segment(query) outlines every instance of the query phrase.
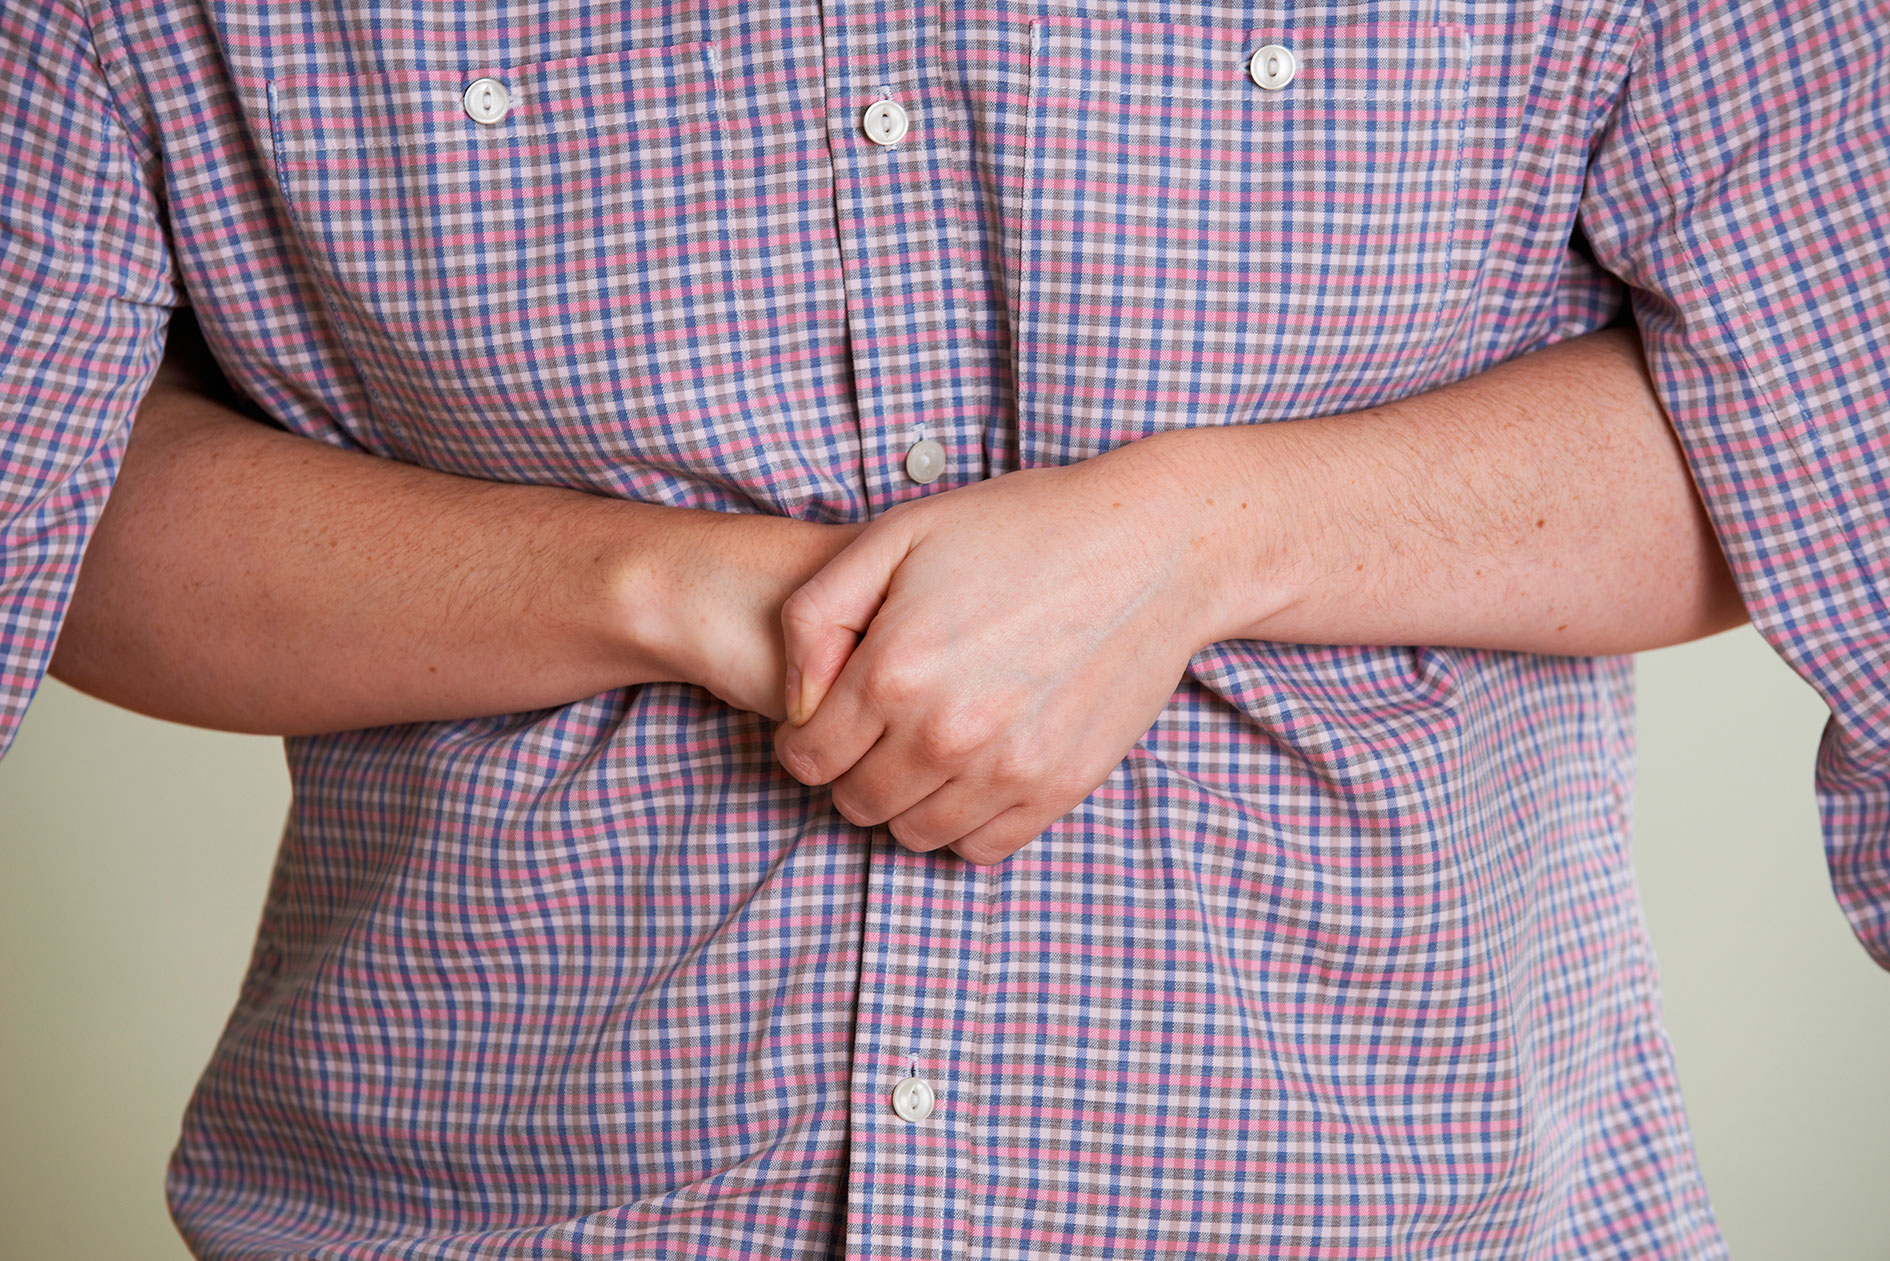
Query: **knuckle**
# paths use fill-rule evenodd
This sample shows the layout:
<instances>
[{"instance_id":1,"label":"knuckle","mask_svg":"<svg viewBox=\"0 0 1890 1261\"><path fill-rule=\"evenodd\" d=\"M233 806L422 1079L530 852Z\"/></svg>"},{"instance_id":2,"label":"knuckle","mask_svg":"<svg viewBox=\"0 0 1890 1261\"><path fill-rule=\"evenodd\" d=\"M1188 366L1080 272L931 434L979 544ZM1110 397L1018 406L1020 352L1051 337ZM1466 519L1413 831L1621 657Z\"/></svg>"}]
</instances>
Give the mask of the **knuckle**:
<instances>
[{"instance_id":1,"label":"knuckle","mask_svg":"<svg viewBox=\"0 0 1890 1261\"><path fill-rule=\"evenodd\" d=\"M783 603L781 610L781 622L785 629L805 632L819 629L823 623L818 598L811 586L802 586L790 595Z\"/></svg>"},{"instance_id":2,"label":"knuckle","mask_svg":"<svg viewBox=\"0 0 1890 1261\"><path fill-rule=\"evenodd\" d=\"M1041 793L1064 772L1054 759L1041 750L1030 750L1018 753L1009 763L1010 777L1015 784L1033 793Z\"/></svg>"},{"instance_id":3,"label":"knuckle","mask_svg":"<svg viewBox=\"0 0 1890 1261\"><path fill-rule=\"evenodd\" d=\"M944 843L942 839L932 835L924 825L906 820L902 818L893 820L888 826L891 833L896 841L903 847L914 852L928 852L938 848Z\"/></svg>"},{"instance_id":4,"label":"knuckle","mask_svg":"<svg viewBox=\"0 0 1890 1261\"><path fill-rule=\"evenodd\" d=\"M874 663L864 682L864 691L873 703L883 708L895 708L910 704L921 694L924 685L923 670L915 665L890 662L882 658Z\"/></svg>"},{"instance_id":5,"label":"knuckle","mask_svg":"<svg viewBox=\"0 0 1890 1261\"><path fill-rule=\"evenodd\" d=\"M791 776L804 784L813 785L825 782L818 757L810 751L794 744L787 744L777 750L778 759Z\"/></svg>"},{"instance_id":6,"label":"knuckle","mask_svg":"<svg viewBox=\"0 0 1890 1261\"><path fill-rule=\"evenodd\" d=\"M916 737L920 754L933 763L954 764L965 760L988 742L989 725L979 717L962 711L957 711L933 718L922 726Z\"/></svg>"},{"instance_id":7,"label":"knuckle","mask_svg":"<svg viewBox=\"0 0 1890 1261\"><path fill-rule=\"evenodd\" d=\"M1006 738L995 752L994 767L998 776L1011 784L1034 789L1061 770L1058 759L1044 741L1028 742L1012 736Z\"/></svg>"},{"instance_id":8,"label":"knuckle","mask_svg":"<svg viewBox=\"0 0 1890 1261\"><path fill-rule=\"evenodd\" d=\"M865 794L843 787L836 787L831 795L835 809L856 826L871 827L884 821L884 814L877 810Z\"/></svg>"},{"instance_id":9,"label":"knuckle","mask_svg":"<svg viewBox=\"0 0 1890 1261\"><path fill-rule=\"evenodd\" d=\"M1021 842L1005 836L994 836L959 842L953 848L956 853L974 866L983 867L993 866L1009 857L1021 846Z\"/></svg>"}]
</instances>

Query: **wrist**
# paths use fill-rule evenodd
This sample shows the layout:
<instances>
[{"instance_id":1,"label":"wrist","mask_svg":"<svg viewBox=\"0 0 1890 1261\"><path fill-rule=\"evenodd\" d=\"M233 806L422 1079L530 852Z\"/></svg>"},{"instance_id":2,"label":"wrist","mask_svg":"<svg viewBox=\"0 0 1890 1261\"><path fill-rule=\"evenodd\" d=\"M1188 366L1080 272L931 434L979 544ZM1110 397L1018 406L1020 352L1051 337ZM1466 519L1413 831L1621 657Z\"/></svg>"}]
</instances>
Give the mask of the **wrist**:
<instances>
[{"instance_id":1,"label":"wrist","mask_svg":"<svg viewBox=\"0 0 1890 1261\"><path fill-rule=\"evenodd\" d=\"M595 652L607 661L620 686L657 681L697 681L701 676L701 635L690 633L691 612L698 606L688 598L692 579L700 577L700 567L690 559L700 552L705 513L648 505L613 502L600 531L573 540L580 618Z\"/></svg>"},{"instance_id":2,"label":"wrist","mask_svg":"<svg viewBox=\"0 0 1890 1261\"><path fill-rule=\"evenodd\" d=\"M1137 442L1151 487L1146 500L1153 507L1149 528L1174 541L1176 548L1170 561L1181 581L1185 622L1196 649L1226 639L1264 637L1265 622L1297 599L1309 569L1304 526L1307 520L1293 491L1288 462L1280 457L1274 435L1261 426L1211 426L1168 431Z\"/></svg>"},{"instance_id":3,"label":"wrist","mask_svg":"<svg viewBox=\"0 0 1890 1261\"><path fill-rule=\"evenodd\" d=\"M622 682L677 681L699 686L736 708L784 718L780 610L788 595L822 567L860 531L858 526L817 525L777 516L634 505L649 516L635 532L621 531L607 563L607 642L625 676Z\"/></svg>"}]
</instances>

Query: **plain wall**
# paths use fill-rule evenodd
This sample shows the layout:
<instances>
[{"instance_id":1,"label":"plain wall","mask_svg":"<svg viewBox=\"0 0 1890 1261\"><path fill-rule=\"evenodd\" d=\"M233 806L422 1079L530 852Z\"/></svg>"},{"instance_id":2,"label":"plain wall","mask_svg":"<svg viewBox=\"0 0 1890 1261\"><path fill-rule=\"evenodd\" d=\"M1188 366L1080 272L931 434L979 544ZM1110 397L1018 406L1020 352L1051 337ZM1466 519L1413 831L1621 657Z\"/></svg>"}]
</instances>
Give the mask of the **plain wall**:
<instances>
[{"instance_id":1,"label":"plain wall","mask_svg":"<svg viewBox=\"0 0 1890 1261\"><path fill-rule=\"evenodd\" d=\"M0 1259L141 1261L185 1258L162 1204L162 1173L186 1099L235 999L289 793L279 741L196 731L140 718L48 682L0 771ZM1890 1257L1890 983L1851 937L1826 883L1810 776L1824 708L1749 629L1643 657L1637 863L1685 1095L1705 1175L1734 1257L1874 1261Z\"/></svg>"}]
</instances>

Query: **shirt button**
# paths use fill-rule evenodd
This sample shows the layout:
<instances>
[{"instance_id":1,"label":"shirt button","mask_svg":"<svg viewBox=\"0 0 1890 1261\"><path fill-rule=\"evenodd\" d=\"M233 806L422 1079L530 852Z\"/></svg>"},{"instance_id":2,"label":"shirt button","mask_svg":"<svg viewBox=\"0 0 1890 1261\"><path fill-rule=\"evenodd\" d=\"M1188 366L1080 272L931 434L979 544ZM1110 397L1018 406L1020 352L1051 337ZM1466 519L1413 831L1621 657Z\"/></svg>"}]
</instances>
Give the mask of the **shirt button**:
<instances>
[{"instance_id":1,"label":"shirt button","mask_svg":"<svg viewBox=\"0 0 1890 1261\"><path fill-rule=\"evenodd\" d=\"M1296 62L1292 53L1284 47L1277 45L1267 45L1257 50L1252 56L1249 63L1249 72L1254 82L1264 90L1281 90L1291 82L1296 72Z\"/></svg>"},{"instance_id":2,"label":"shirt button","mask_svg":"<svg viewBox=\"0 0 1890 1261\"><path fill-rule=\"evenodd\" d=\"M492 78L481 78L474 81L466 88L462 100L465 113L474 121L483 125L496 124L508 114L510 103L509 92L504 83Z\"/></svg>"},{"instance_id":3,"label":"shirt button","mask_svg":"<svg viewBox=\"0 0 1890 1261\"><path fill-rule=\"evenodd\" d=\"M867 107L862 118L863 129L868 138L883 146L893 146L907 133L909 121L906 111L898 104L890 100L880 100Z\"/></svg>"},{"instance_id":4,"label":"shirt button","mask_svg":"<svg viewBox=\"0 0 1890 1261\"><path fill-rule=\"evenodd\" d=\"M946 467L946 458L944 448L937 440L927 438L915 443L906 454L904 465L907 475L913 482L924 485L933 483L941 477Z\"/></svg>"},{"instance_id":5,"label":"shirt button","mask_svg":"<svg viewBox=\"0 0 1890 1261\"><path fill-rule=\"evenodd\" d=\"M924 1079L909 1077L900 1082L893 1092L892 1099L894 1110L905 1122L916 1123L925 1120L933 1111L936 1099L933 1089Z\"/></svg>"}]
</instances>

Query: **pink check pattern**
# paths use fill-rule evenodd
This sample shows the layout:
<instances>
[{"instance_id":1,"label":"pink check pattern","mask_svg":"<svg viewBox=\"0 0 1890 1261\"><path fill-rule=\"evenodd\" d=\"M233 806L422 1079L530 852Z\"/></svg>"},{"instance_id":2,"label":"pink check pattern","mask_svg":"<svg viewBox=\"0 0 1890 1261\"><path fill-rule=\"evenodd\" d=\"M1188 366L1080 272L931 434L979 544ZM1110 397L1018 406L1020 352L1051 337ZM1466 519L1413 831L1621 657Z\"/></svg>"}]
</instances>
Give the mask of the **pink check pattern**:
<instances>
[{"instance_id":1,"label":"pink check pattern","mask_svg":"<svg viewBox=\"0 0 1890 1261\"><path fill-rule=\"evenodd\" d=\"M1019 467L1078 460L1170 426L1292 422L1418 392L1630 314L1758 627L1833 707L1817 770L1836 893L1868 950L1890 965L1890 349L1890 15L1881 2L1142 0L902 6L857 1L49 0L0 8L0 727L32 694L172 308L188 300L231 379L288 430L434 468L681 505L840 522ZM682 684L622 689L554 710L290 740L295 796L245 986L185 1117L167 1189L191 1248L208 1258L1704 1257L1723 1251L1689 1146L1630 869L1631 664L1429 647L1319 648L1238 640L1202 651L1159 720L1092 797L1009 862L983 871L852 826L772 764L769 725ZM861 111L884 97L912 120L891 148L863 136ZM475 123L460 96L481 75L507 85L507 116ZM930 436L948 459L935 488L906 480L903 452ZM1295 54L1291 83L1259 87L1246 60L1267 43ZM938 1097L922 1122L894 1113L891 1090L916 1073Z\"/></svg>"}]
</instances>

